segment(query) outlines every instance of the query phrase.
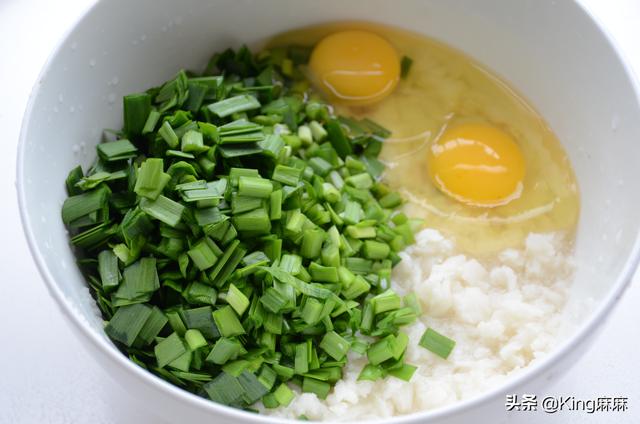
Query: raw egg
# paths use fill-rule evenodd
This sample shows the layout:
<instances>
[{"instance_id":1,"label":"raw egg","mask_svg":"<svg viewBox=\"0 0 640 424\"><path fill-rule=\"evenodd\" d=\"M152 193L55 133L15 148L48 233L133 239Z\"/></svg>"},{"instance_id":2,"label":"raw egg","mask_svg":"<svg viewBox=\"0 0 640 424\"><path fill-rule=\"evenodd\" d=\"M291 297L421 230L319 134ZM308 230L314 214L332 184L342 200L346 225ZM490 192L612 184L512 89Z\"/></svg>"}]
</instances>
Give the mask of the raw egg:
<instances>
[{"instance_id":1,"label":"raw egg","mask_svg":"<svg viewBox=\"0 0 640 424\"><path fill-rule=\"evenodd\" d=\"M405 199L404 212L410 217L422 219L426 227L434 228L456 240L456 248L477 257L491 257L505 249L522 246L527 236L533 232L574 232L579 215L580 201L575 175L561 143L546 122L521 95L491 71L467 56L445 45L416 33L367 23L351 22L310 27L287 33L274 40L275 45L301 44L315 46L308 65L311 78L332 104L337 115L370 119L390 130L392 135L385 141L379 158L387 166L382 180L392 189L400 192ZM399 59L402 55L409 57L413 63L405 77L399 80Z\"/></svg>"},{"instance_id":2,"label":"raw egg","mask_svg":"<svg viewBox=\"0 0 640 424\"><path fill-rule=\"evenodd\" d=\"M380 36L368 31L356 30L348 30L334 33L321 40L315 47L310 58L309 67L312 78L327 96L333 101L351 105L363 105L377 102L388 96L395 88L399 80L400 66L398 54L390 43Z\"/></svg>"},{"instance_id":3,"label":"raw egg","mask_svg":"<svg viewBox=\"0 0 640 424\"><path fill-rule=\"evenodd\" d=\"M521 150L510 135L494 126L483 124L464 124L447 129L428 150L428 165L431 178L436 187L449 196L463 203L474 206L491 207L505 204L521 195L525 170L525 162Z\"/></svg>"}]
</instances>

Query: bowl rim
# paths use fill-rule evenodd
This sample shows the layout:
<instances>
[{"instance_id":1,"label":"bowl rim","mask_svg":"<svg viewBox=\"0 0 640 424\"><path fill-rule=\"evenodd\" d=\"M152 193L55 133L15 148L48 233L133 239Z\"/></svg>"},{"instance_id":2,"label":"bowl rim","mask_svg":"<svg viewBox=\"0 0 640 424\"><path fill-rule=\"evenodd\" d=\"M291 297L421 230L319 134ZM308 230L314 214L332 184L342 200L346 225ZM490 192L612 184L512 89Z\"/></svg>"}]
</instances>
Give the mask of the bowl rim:
<instances>
[{"instance_id":1,"label":"bowl rim","mask_svg":"<svg viewBox=\"0 0 640 424\"><path fill-rule=\"evenodd\" d=\"M26 198L24 165L29 128L42 81L49 71L53 62L67 42L79 23L98 8L103 2L96 0L88 5L58 39L39 73L31 90L22 120L18 144L16 171L16 188L22 228L32 257L49 292L58 304L63 314L81 334L114 365L134 375L139 381L153 390L213 416L218 415L230 420L239 420L256 424L289 422L294 423L299 421L254 413L219 404L182 389L138 366L122 354L104 335L100 335L77 311L58 286L46 265L43 253L39 250L26 208ZM605 321L628 287L640 261L640 228L622 269L613 285L598 307L591 311L588 318L557 348L551 351L540 360L529 365L503 383L469 398L433 410L421 411L399 416L372 420L358 420L359 423L382 423L389 422L406 424L425 421L432 422L440 418L449 418L497 398L532 380L535 376L547 371L556 363L568 357L577 345L586 340L588 334L597 330ZM618 43L598 17L583 2L572 0L572 4L589 20L601 34L621 66L632 88L636 103L640 106L640 83ZM102 369L107 372L106 363L99 362Z\"/></svg>"}]
</instances>

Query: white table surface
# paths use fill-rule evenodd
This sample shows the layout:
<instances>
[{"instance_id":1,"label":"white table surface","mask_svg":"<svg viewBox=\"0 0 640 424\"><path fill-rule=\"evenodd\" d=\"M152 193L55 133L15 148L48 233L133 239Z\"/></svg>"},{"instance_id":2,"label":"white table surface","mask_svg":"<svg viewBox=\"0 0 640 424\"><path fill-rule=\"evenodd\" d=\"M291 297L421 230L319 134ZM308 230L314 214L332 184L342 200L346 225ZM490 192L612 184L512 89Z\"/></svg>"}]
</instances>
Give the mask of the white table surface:
<instances>
[{"instance_id":1,"label":"white table surface","mask_svg":"<svg viewBox=\"0 0 640 424\"><path fill-rule=\"evenodd\" d=\"M41 0L0 0L0 121L2 154L0 158L0 198L4 200L0 210L0 222L3 228L0 246L0 382L0 424L37 423L41 424L92 423L144 424L165 422L140 408L129 394L113 382L85 351L80 342L71 332L53 300L48 294L28 251L19 220L15 188L15 166L16 148L21 120L29 92L46 57L66 30L94 0L45 1ZM640 274L636 274L634 281L608 322L605 329L593 347L559 383L547 390L550 395L572 395L588 399L603 396L629 396L629 411L622 413L594 413L564 412L553 415L520 412L510 414L508 423L519 424L546 423L640 423L640 369L638 362L640 311ZM640 0L583 0L614 36L638 74L640 74Z\"/></svg>"}]
</instances>

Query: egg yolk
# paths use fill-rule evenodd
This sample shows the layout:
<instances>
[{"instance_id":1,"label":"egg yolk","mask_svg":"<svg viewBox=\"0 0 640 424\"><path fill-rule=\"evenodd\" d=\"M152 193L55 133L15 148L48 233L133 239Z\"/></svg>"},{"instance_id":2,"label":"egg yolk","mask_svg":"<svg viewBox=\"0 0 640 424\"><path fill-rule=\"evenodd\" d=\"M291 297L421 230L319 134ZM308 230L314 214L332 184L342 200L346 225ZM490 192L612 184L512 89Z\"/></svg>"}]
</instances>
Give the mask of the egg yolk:
<instances>
[{"instance_id":1,"label":"egg yolk","mask_svg":"<svg viewBox=\"0 0 640 424\"><path fill-rule=\"evenodd\" d=\"M310 58L309 65L312 77L329 97L334 101L352 105L364 105L379 101L391 93L398 83L400 71L400 65L398 56L394 48L383 38L373 33L359 30L348 30L334 33L321 40L314 49Z\"/></svg>"},{"instance_id":2,"label":"egg yolk","mask_svg":"<svg viewBox=\"0 0 640 424\"><path fill-rule=\"evenodd\" d=\"M525 162L522 152L512 137L498 128L484 124L464 124L446 130L429 149L428 158L429 173L435 185L444 193L459 201L469 205L489 207L503 205L518 197L522 190L522 183L525 173Z\"/></svg>"}]
</instances>

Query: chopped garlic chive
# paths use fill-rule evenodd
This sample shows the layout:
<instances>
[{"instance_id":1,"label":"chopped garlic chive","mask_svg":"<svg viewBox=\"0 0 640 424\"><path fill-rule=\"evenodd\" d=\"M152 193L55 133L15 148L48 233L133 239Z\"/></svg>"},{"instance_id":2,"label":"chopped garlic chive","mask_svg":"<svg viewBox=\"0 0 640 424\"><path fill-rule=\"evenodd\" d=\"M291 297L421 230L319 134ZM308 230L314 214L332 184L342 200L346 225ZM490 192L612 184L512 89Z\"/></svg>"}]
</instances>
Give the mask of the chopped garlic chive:
<instances>
[{"instance_id":1,"label":"chopped garlic chive","mask_svg":"<svg viewBox=\"0 0 640 424\"><path fill-rule=\"evenodd\" d=\"M290 186L296 186L301 178L302 170L298 168L278 164L275 168L273 172L272 179L274 180Z\"/></svg>"},{"instance_id":2,"label":"chopped garlic chive","mask_svg":"<svg viewBox=\"0 0 640 424\"><path fill-rule=\"evenodd\" d=\"M276 400L278 401L279 405L288 406L294 398L295 396L294 392L284 383L281 383L278 387L273 393Z\"/></svg>"},{"instance_id":3,"label":"chopped garlic chive","mask_svg":"<svg viewBox=\"0 0 640 424\"><path fill-rule=\"evenodd\" d=\"M302 387L302 391L306 393L315 393L320 399L324 399L328 396L331 386L329 383L321 381L308 377L304 377Z\"/></svg>"},{"instance_id":4,"label":"chopped garlic chive","mask_svg":"<svg viewBox=\"0 0 640 424\"><path fill-rule=\"evenodd\" d=\"M402 79L406 79L412 66L413 62L411 58L407 56L403 56L401 59L400 64L401 72L400 70L400 75Z\"/></svg>"},{"instance_id":5,"label":"chopped garlic chive","mask_svg":"<svg viewBox=\"0 0 640 424\"><path fill-rule=\"evenodd\" d=\"M273 190L273 184L268 180L257 177L253 177L241 176L240 178L239 176L238 193L241 197L242 196L254 197L263 199L268 198Z\"/></svg>"},{"instance_id":6,"label":"chopped garlic chive","mask_svg":"<svg viewBox=\"0 0 640 424\"><path fill-rule=\"evenodd\" d=\"M395 337L392 335L390 335L369 346L369 348L367 351L367 356L371 364L376 365L380 364L385 361L394 357L394 349Z\"/></svg>"},{"instance_id":7,"label":"chopped garlic chive","mask_svg":"<svg viewBox=\"0 0 640 424\"><path fill-rule=\"evenodd\" d=\"M141 199L140 204L140 208L149 215L173 227L175 227L180 221L185 208L180 204L164 196L160 195L156 200L149 200L145 198Z\"/></svg>"},{"instance_id":8,"label":"chopped garlic chive","mask_svg":"<svg viewBox=\"0 0 640 424\"><path fill-rule=\"evenodd\" d=\"M365 365L361 371L357 379L359 381L367 380L372 381L376 381L383 378L386 374L385 370L381 366L375 365L368 363L370 364Z\"/></svg>"},{"instance_id":9,"label":"chopped garlic chive","mask_svg":"<svg viewBox=\"0 0 640 424\"><path fill-rule=\"evenodd\" d=\"M199 153L204 151L208 151L209 147L204 145L203 136L201 132L193 130L189 130L182 136L181 145L181 152L190 152Z\"/></svg>"},{"instance_id":10,"label":"chopped garlic chive","mask_svg":"<svg viewBox=\"0 0 640 424\"><path fill-rule=\"evenodd\" d=\"M224 337L218 339L206 359L206 361L219 365L223 365L229 361L234 359L244 350L242 346L238 341Z\"/></svg>"},{"instance_id":11,"label":"chopped garlic chive","mask_svg":"<svg viewBox=\"0 0 640 424\"><path fill-rule=\"evenodd\" d=\"M155 346L154 351L159 368L162 368L178 358L182 355L187 352L187 350L182 340L178 334L174 332L169 336L161 341Z\"/></svg>"},{"instance_id":12,"label":"chopped garlic chive","mask_svg":"<svg viewBox=\"0 0 640 424\"><path fill-rule=\"evenodd\" d=\"M406 364L402 364L402 366L398 368L389 369L388 374L404 381L410 381L413 375L417 369L417 367L412 365Z\"/></svg>"},{"instance_id":13,"label":"chopped garlic chive","mask_svg":"<svg viewBox=\"0 0 640 424\"><path fill-rule=\"evenodd\" d=\"M132 360L168 381L232 407L249 408L261 399L265 408L291 404L294 385L323 399L342 377L349 350L370 360L359 378L373 380L390 376L408 380L416 368L403 362L409 338L399 329L415 320L421 309L415 294L402 298L389 289L392 269L401 259L399 252L414 242L414 233L422 224L394 210L403 199L380 180L385 165L377 159L389 131L368 119L336 117L331 107L315 99L297 65L308 62L308 51L300 48L274 49L265 57L254 57L247 48L226 51L212 58L204 77L182 70L159 87L124 97L124 131L110 133L96 149L99 159L85 172L78 166L69 173L65 182L69 197L62 206L62 218L80 255L90 289L107 323L104 331Z\"/></svg>"},{"instance_id":14,"label":"chopped garlic chive","mask_svg":"<svg viewBox=\"0 0 640 424\"><path fill-rule=\"evenodd\" d=\"M242 316L243 314L249 306L250 302L243 292L238 289L234 284L230 284L228 292L226 298L227 303L232 307L239 316Z\"/></svg>"},{"instance_id":15,"label":"chopped garlic chive","mask_svg":"<svg viewBox=\"0 0 640 424\"><path fill-rule=\"evenodd\" d=\"M104 250L98 254L98 270L101 280L103 289L108 292L117 287L120 281L120 272L118 266L118 259L112 250Z\"/></svg>"},{"instance_id":16,"label":"chopped garlic chive","mask_svg":"<svg viewBox=\"0 0 640 424\"><path fill-rule=\"evenodd\" d=\"M119 308L114 315L105 328L105 332L113 339L127 346L132 346L147 320L151 315L152 311L150 307L142 304L134 304Z\"/></svg>"},{"instance_id":17,"label":"chopped garlic chive","mask_svg":"<svg viewBox=\"0 0 640 424\"><path fill-rule=\"evenodd\" d=\"M163 171L163 160L158 158L149 158L143 162L139 168L134 190L139 195L154 200L161 194L164 188L171 178L170 175Z\"/></svg>"},{"instance_id":18,"label":"chopped garlic chive","mask_svg":"<svg viewBox=\"0 0 640 424\"><path fill-rule=\"evenodd\" d=\"M419 345L439 356L444 359L447 359L454 347L456 343L452 340L436 331L431 328L427 328L419 341Z\"/></svg>"},{"instance_id":19,"label":"chopped garlic chive","mask_svg":"<svg viewBox=\"0 0 640 424\"><path fill-rule=\"evenodd\" d=\"M245 330L239 320L233 309L229 306L225 306L213 312L213 317L216 325L221 334L225 337L230 337L245 334Z\"/></svg>"},{"instance_id":20,"label":"chopped garlic chive","mask_svg":"<svg viewBox=\"0 0 640 424\"><path fill-rule=\"evenodd\" d=\"M335 360L342 360L346 355L350 347L350 343L334 331L329 331L331 332L326 333L323 338L319 345L320 349L321 348Z\"/></svg>"},{"instance_id":21,"label":"chopped garlic chive","mask_svg":"<svg viewBox=\"0 0 640 424\"><path fill-rule=\"evenodd\" d=\"M171 125L169 121L165 121L161 126L158 133L167 144L170 148L175 149L179 144L179 139Z\"/></svg>"},{"instance_id":22,"label":"chopped garlic chive","mask_svg":"<svg viewBox=\"0 0 640 424\"><path fill-rule=\"evenodd\" d=\"M208 345L208 343L202 334L198 329L190 329L185 332L184 337L190 349L193 351Z\"/></svg>"},{"instance_id":23,"label":"chopped garlic chive","mask_svg":"<svg viewBox=\"0 0 640 424\"><path fill-rule=\"evenodd\" d=\"M211 104L207 106L210 111L219 117L223 118L238 112L242 112L260 108L260 102L254 97L248 94L247 94L237 96L228 98Z\"/></svg>"},{"instance_id":24,"label":"chopped garlic chive","mask_svg":"<svg viewBox=\"0 0 640 424\"><path fill-rule=\"evenodd\" d=\"M136 135L140 134L145 126L146 121L151 110L151 96L146 93L137 93L124 96L123 100L124 118L124 130L127 134Z\"/></svg>"}]
</instances>

